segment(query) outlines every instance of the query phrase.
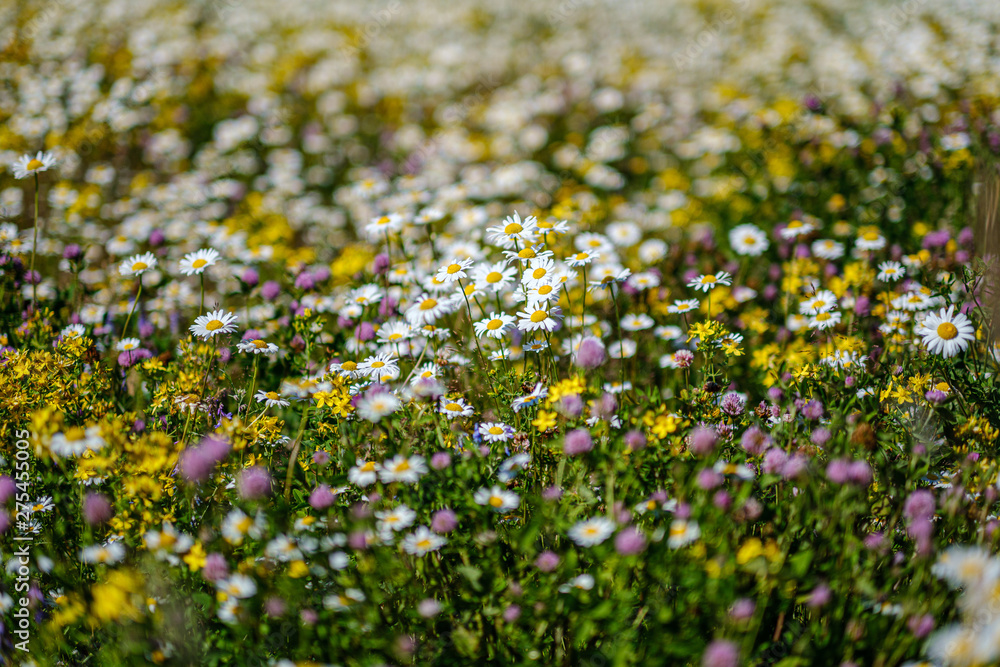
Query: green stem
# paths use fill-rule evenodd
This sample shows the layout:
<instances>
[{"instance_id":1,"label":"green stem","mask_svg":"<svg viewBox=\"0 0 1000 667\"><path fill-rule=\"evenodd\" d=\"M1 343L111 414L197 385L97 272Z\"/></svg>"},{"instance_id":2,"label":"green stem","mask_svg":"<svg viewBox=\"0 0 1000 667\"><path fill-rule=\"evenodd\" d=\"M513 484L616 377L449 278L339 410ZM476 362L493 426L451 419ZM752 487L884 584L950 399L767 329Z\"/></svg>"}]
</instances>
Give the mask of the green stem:
<instances>
[{"instance_id":1,"label":"green stem","mask_svg":"<svg viewBox=\"0 0 1000 667\"><path fill-rule=\"evenodd\" d=\"M135 299L128 315L124 326L120 338L124 338L126 332L133 314L141 296L142 286L142 273L138 275L139 285Z\"/></svg>"},{"instance_id":2,"label":"green stem","mask_svg":"<svg viewBox=\"0 0 1000 667\"><path fill-rule=\"evenodd\" d=\"M38 172L34 172L34 182L35 186L34 197L34 220L33 237L32 252L29 273L32 283L32 309L37 311L37 281L34 274L35 260L37 249L38 225L39 203L39 185Z\"/></svg>"}]
</instances>

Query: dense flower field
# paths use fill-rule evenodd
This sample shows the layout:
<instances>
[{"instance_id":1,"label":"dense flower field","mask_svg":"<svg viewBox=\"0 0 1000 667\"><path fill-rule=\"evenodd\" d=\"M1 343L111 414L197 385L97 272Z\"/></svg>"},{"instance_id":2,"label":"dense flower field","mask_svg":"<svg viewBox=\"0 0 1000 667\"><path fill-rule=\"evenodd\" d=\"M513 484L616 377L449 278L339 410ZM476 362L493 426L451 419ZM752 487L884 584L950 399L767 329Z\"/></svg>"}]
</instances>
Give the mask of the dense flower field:
<instances>
[{"instance_id":1,"label":"dense flower field","mask_svg":"<svg viewBox=\"0 0 1000 667\"><path fill-rule=\"evenodd\" d=\"M0 664L67 665L706 665L987 665L1000 663L999 352L992 322L1000 130L1000 5L988 2L872 2L753 0L355 3L322 1L0 0Z\"/></svg>"}]
</instances>

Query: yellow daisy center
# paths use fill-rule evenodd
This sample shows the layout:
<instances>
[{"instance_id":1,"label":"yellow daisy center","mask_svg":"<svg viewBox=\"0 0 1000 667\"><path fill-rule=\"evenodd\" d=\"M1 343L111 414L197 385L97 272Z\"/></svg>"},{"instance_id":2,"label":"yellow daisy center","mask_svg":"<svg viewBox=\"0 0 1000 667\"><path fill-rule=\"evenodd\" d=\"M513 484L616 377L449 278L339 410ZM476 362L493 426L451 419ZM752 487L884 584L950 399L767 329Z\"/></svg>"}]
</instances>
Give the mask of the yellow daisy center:
<instances>
[{"instance_id":1,"label":"yellow daisy center","mask_svg":"<svg viewBox=\"0 0 1000 667\"><path fill-rule=\"evenodd\" d=\"M489 503L492 507L497 508L501 507L503 504L503 499L498 496L490 496Z\"/></svg>"},{"instance_id":2,"label":"yellow daisy center","mask_svg":"<svg viewBox=\"0 0 1000 667\"><path fill-rule=\"evenodd\" d=\"M751 245L755 243L756 242L756 238L748 235L744 239L745 244Z\"/></svg>"},{"instance_id":3,"label":"yellow daisy center","mask_svg":"<svg viewBox=\"0 0 1000 667\"><path fill-rule=\"evenodd\" d=\"M268 399L273 401L279 399L279 395L278 393L273 391L270 391L265 394Z\"/></svg>"},{"instance_id":4,"label":"yellow daisy center","mask_svg":"<svg viewBox=\"0 0 1000 667\"><path fill-rule=\"evenodd\" d=\"M506 225L504 229L504 234L517 234L522 233L523 229L522 225L515 223L511 223Z\"/></svg>"},{"instance_id":5,"label":"yellow daisy center","mask_svg":"<svg viewBox=\"0 0 1000 667\"><path fill-rule=\"evenodd\" d=\"M371 364L372 369L373 368L381 368L385 366L385 363L381 361L376 361Z\"/></svg>"},{"instance_id":6,"label":"yellow daisy center","mask_svg":"<svg viewBox=\"0 0 1000 667\"><path fill-rule=\"evenodd\" d=\"M494 271L487 274L486 279L487 283L495 283L499 282L502 278L502 273Z\"/></svg>"},{"instance_id":7,"label":"yellow daisy center","mask_svg":"<svg viewBox=\"0 0 1000 667\"><path fill-rule=\"evenodd\" d=\"M452 402L445 405L445 409L449 411L458 411L458 412L462 411L462 405Z\"/></svg>"},{"instance_id":8,"label":"yellow daisy center","mask_svg":"<svg viewBox=\"0 0 1000 667\"><path fill-rule=\"evenodd\" d=\"M880 237L879 233L874 231L869 231L862 235L862 239L869 241L877 241Z\"/></svg>"},{"instance_id":9,"label":"yellow daisy center","mask_svg":"<svg viewBox=\"0 0 1000 667\"><path fill-rule=\"evenodd\" d=\"M546 275L547 271L543 268L536 268L532 273L532 277L535 279L540 279Z\"/></svg>"},{"instance_id":10,"label":"yellow daisy center","mask_svg":"<svg viewBox=\"0 0 1000 667\"><path fill-rule=\"evenodd\" d=\"M530 320L534 323L538 323L543 321L548 318L548 313L543 310L537 310L530 316Z\"/></svg>"},{"instance_id":11,"label":"yellow daisy center","mask_svg":"<svg viewBox=\"0 0 1000 667\"><path fill-rule=\"evenodd\" d=\"M141 271L147 269L148 265L144 262L138 261L140 262L135 262L132 266L132 271Z\"/></svg>"},{"instance_id":12,"label":"yellow daisy center","mask_svg":"<svg viewBox=\"0 0 1000 667\"><path fill-rule=\"evenodd\" d=\"M416 542L416 547L420 549L429 549L431 546L431 541L426 538L423 539Z\"/></svg>"},{"instance_id":13,"label":"yellow daisy center","mask_svg":"<svg viewBox=\"0 0 1000 667\"><path fill-rule=\"evenodd\" d=\"M359 469L363 472L371 472L375 470L375 461L368 461L363 464Z\"/></svg>"},{"instance_id":14,"label":"yellow daisy center","mask_svg":"<svg viewBox=\"0 0 1000 667\"><path fill-rule=\"evenodd\" d=\"M214 331L224 327L224 323L222 321L217 319L213 319L204 326L209 331Z\"/></svg>"},{"instance_id":15,"label":"yellow daisy center","mask_svg":"<svg viewBox=\"0 0 1000 667\"><path fill-rule=\"evenodd\" d=\"M525 248L518 253L518 257L521 259L530 259L535 257L536 255L532 248Z\"/></svg>"},{"instance_id":16,"label":"yellow daisy center","mask_svg":"<svg viewBox=\"0 0 1000 667\"><path fill-rule=\"evenodd\" d=\"M491 330L497 330L503 325L503 321L500 319L493 319L487 323L487 329Z\"/></svg>"},{"instance_id":17,"label":"yellow daisy center","mask_svg":"<svg viewBox=\"0 0 1000 667\"><path fill-rule=\"evenodd\" d=\"M454 274L458 272L462 269L461 265L457 264L450 264L447 268L447 273L450 275Z\"/></svg>"},{"instance_id":18,"label":"yellow daisy center","mask_svg":"<svg viewBox=\"0 0 1000 667\"><path fill-rule=\"evenodd\" d=\"M258 349L266 348L268 346L267 345L266 341L260 339L256 339L252 341L252 344Z\"/></svg>"},{"instance_id":19,"label":"yellow daisy center","mask_svg":"<svg viewBox=\"0 0 1000 667\"><path fill-rule=\"evenodd\" d=\"M357 363L353 361L346 361L341 364L341 369L351 372L357 370Z\"/></svg>"},{"instance_id":20,"label":"yellow daisy center","mask_svg":"<svg viewBox=\"0 0 1000 667\"><path fill-rule=\"evenodd\" d=\"M407 460L403 460L396 468L396 472L404 472L409 470L410 466Z\"/></svg>"},{"instance_id":21,"label":"yellow daisy center","mask_svg":"<svg viewBox=\"0 0 1000 667\"><path fill-rule=\"evenodd\" d=\"M403 337L402 334L397 333L393 333L389 335L389 340L394 341L401 339Z\"/></svg>"},{"instance_id":22,"label":"yellow daisy center","mask_svg":"<svg viewBox=\"0 0 1000 667\"><path fill-rule=\"evenodd\" d=\"M425 311L430 310L436 307L438 303L436 299L430 298L423 300L420 305L420 309Z\"/></svg>"},{"instance_id":23,"label":"yellow daisy center","mask_svg":"<svg viewBox=\"0 0 1000 667\"><path fill-rule=\"evenodd\" d=\"M492 435L500 435L504 433L504 432L503 428L497 426L493 426L488 429L488 432Z\"/></svg>"},{"instance_id":24,"label":"yellow daisy center","mask_svg":"<svg viewBox=\"0 0 1000 667\"><path fill-rule=\"evenodd\" d=\"M701 280L701 284L712 284L716 282L716 276L713 274L704 276Z\"/></svg>"},{"instance_id":25,"label":"yellow daisy center","mask_svg":"<svg viewBox=\"0 0 1000 667\"><path fill-rule=\"evenodd\" d=\"M192 267L198 269L196 268L200 268L204 266L208 263L205 259L200 258L192 262Z\"/></svg>"},{"instance_id":26,"label":"yellow daisy center","mask_svg":"<svg viewBox=\"0 0 1000 667\"><path fill-rule=\"evenodd\" d=\"M553 288L551 285L543 285L538 288L538 293L541 295L546 295L552 292Z\"/></svg>"},{"instance_id":27,"label":"yellow daisy center","mask_svg":"<svg viewBox=\"0 0 1000 667\"><path fill-rule=\"evenodd\" d=\"M951 340L958 336L958 331L954 324L950 322L943 322L937 326L937 333L939 337L945 340Z\"/></svg>"},{"instance_id":28,"label":"yellow daisy center","mask_svg":"<svg viewBox=\"0 0 1000 667\"><path fill-rule=\"evenodd\" d=\"M43 162L37 159L33 159L27 163L26 168L28 170L34 171L44 166Z\"/></svg>"}]
</instances>

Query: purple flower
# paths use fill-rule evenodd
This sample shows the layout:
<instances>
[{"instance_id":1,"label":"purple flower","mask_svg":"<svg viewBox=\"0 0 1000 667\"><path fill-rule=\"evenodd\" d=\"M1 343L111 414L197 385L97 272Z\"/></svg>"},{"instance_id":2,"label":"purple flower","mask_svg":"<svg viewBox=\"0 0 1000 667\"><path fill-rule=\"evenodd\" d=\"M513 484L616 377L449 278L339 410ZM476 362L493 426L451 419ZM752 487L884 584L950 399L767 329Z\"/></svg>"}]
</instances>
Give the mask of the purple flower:
<instances>
[{"instance_id":1,"label":"purple flower","mask_svg":"<svg viewBox=\"0 0 1000 667\"><path fill-rule=\"evenodd\" d=\"M4 475L0 477L0 504L5 504L16 495L16 484L10 476Z\"/></svg>"},{"instance_id":2,"label":"purple flower","mask_svg":"<svg viewBox=\"0 0 1000 667\"><path fill-rule=\"evenodd\" d=\"M210 436L203 440L200 445L186 448L179 457L179 467L181 475L189 482L199 482L207 480L214 470L217 464L221 462L229 453L229 445L226 441Z\"/></svg>"},{"instance_id":3,"label":"purple flower","mask_svg":"<svg viewBox=\"0 0 1000 667\"><path fill-rule=\"evenodd\" d=\"M313 463L319 466L325 466L329 463L331 459L329 453L324 450L318 450L313 453L312 459Z\"/></svg>"},{"instance_id":4,"label":"purple flower","mask_svg":"<svg viewBox=\"0 0 1000 667\"><path fill-rule=\"evenodd\" d=\"M296 288L306 291L314 289L316 285L316 281L313 275L308 271L304 271L297 276L294 284Z\"/></svg>"},{"instance_id":5,"label":"purple flower","mask_svg":"<svg viewBox=\"0 0 1000 667\"><path fill-rule=\"evenodd\" d=\"M732 642L725 640L716 640L708 645L702 657L702 663L703 667L736 667L739 663L739 652L737 646Z\"/></svg>"},{"instance_id":6,"label":"purple flower","mask_svg":"<svg viewBox=\"0 0 1000 667\"><path fill-rule=\"evenodd\" d=\"M630 526L625 528L616 535L614 544L617 552L623 555L634 555L642 552L646 546L646 539L640 531Z\"/></svg>"},{"instance_id":7,"label":"purple flower","mask_svg":"<svg viewBox=\"0 0 1000 667\"><path fill-rule=\"evenodd\" d=\"M906 500L904 504L904 513L907 518L911 520L924 519L930 519L934 517L936 506L935 497L931 491L925 489L921 489L913 492Z\"/></svg>"},{"instance_id":8,"label":"purple flower","mask_svg":"<svg viewBox=\"0 0 1000 667\"><path fill-rule=\"evenodd\" d=\"M446 452L436 452L431 456L430 465L434 470L442 470L449 467L451 464L451 456Z\"/></svg>"},{"instance_id":9,"label":"purple flower","mask_svg":"<svg viewBox=\"0 0 1000 667\"><path fill-rule=\"evenodd\" d=\"M201 571L201 576L205 577L208 581L217 581L220 579L224 579L229 576L229 566L226 562L226 557L218 553L209 553L205 558L205 566Z\"/></svg>"},{"instance_id":10,"label":"purple flower","mask_svg":"<svg viewBox=\"0 0 1000 667\"><path fill-rule=\"evenodd\" d=\"M738 416L744 413L745 407L745 399L734 391L725 395L721 403L721 410L726 414L732 416Z\"/></svg>"},{"instance_id":11,"label":"purple flower","mask_svg":"<svg viewBox=\"0 0 1000 667\"><path fill-rule=\"evenodd\" d=\"M85 497L83 503L83 513L85 520L89 525L94 526L102 524L110 519L114 514L111 504L105 496L99 493L93 492L89 492Z\"/></svg>"},{"instance_id":12,"label":"purple flower","mask_svg":"<svg viewBox=\"0 0 1000 667\"><path fill-rule=\"evenodd\" d=\"M226 578L229 574L227 561L223 555L219 553L209 553L206 557L206 561L202 571L202 576L207 580L211 582Z\"/></svg>"},{"instance_id":13,"label":"purple flower","mask_svg":"<svg viewBox=\"0 0 1000 667\"><path fill-rule=\"evenodd\" d=\"M939 405L944 402L948 398L948 394L940 390L933 389L925 392L925 398L930 402L935 405Z\"/></svg>"},{"instance_id":14,"label":"purple flower","mask_svg":"<svg viewBox=\"0 0 1000 667\"><path fill-rule=\"evenodd\" d=\"M928 635L933 630L935 625L934 618L931 614L927 614L920 616L915 616L908 619L907 623L907 627L916 638L922 638Z\"/></svg>"},{"instance_id":15,"label":"purple flower","mask_svg":"<svg viewBox=\"0 0 1000 667\"><path fill-rule=\"evenodd\" d=\"M692 453L701 456L711 453L717 442L717 435L715 430L709 427L703 426L699 426L692 431L689 440L689 448Z\"/></svg>"},{"instance_id":16,"label":"purple flower","mask_svg":"<svg viewBox=\"0 0 1000 667\"><path fill-rule=\"evenodd\" d=\"M381 275L387 272L390 267L390 260L387 254L381 253L376 255L372 263L372 272L376 275Z\"/></svg>"},{"instance_id":17,"label":"purple flower","mask_svg":"<svg viewBox=\"0 0 1000 667\"><path fill-rule=\"evenodd\" d=\"M764 472L770 474L779 474L788 460L787 454L782 450L776 447L771 447L765 454L762 466Z\"/></svg>"},{"instance_id":18,"label":"purple flower","mask_svg":"<svg viewBox=\"0 0 1000 667\"><path fill-rule=\"evenodd\" d=\"M818 608L827 604L831 597L831 589L825 584L819 584L811 593L806 603L810 608Z\"/></svg>"},{"instance_id":19,"label":"purple flower","mask_svg":"<svg viewBox=\"0 0 1000 667\"><path fill-rule=\"evenodd\" d=\"M559 556L550 550L544 550L537 558L534 565L543 572L550 572L556 569L560 562Z\"/></svg>"},{"instance_id":20,"label":"purple flower","mask_svg":"<svg viewBox=\"0 0 1000 667\"><path fill-rule=\"evenodd\" d=\"M593 446L593 442L590 433L584 429L575 429L566 434L563 449L564 453L568 456L573 456L581 454L591 450Z\"/></svg>"},{"instance_id":21,"label":"purple flower","mask_svg":"<svg viewBox=\"0 0 1000 667\"><path fill-rule=\"evenodd\" d=\"M11 521L9 513L5 510L0 510L0 534L5 533L10 527L12 522Z\"/></svg>"},{"instance_id":22,"label":"purple flower","mask_svg":"<svg viewBox=\"0 0 1000 667\"><path fill-rule=\"evenodd\" d=\"M811 442L819 447L824 447L829 442L832 437L831 431L823 427L819 427L814 429L810 437Z\"/></svg>"},{"instance_id":23,"label":"purple flower","mask_svg":"<svg viewBox=\"0 0 1000 667\"><path fill-rule=\"evenodd\" d=\"M850 471L851 465L848 461L841 459L834 459L828 464L826 472L829 479L836 484L844 484L851 480L851 476Z\"/></svg>"},{"instance_id":24,"label":"purple flower","mask_svg":"<svg viewBox=\"0 0 1000 667\"><path fill-rule=\"evenodd\" d=\"M521 613L521 608L516 605L510 605L503 611L503 617L506 622L511 623L515 621L520 617Z\"/></svg>"},{"instance_id":25,"label":"purple flower","mask_svg":"<svg viewBox=\"0 0 1000 667\"><path fill-rule=\"evenodd\" d=\"M704 468L698 473L696 481L698 487L704 490L710 490L719 486L723 481L723 475L711 468Z\"/></svg>"},{"instance_id":26,"label":"purple flower","mask_svg":"<svg viewBox=\"0 0 1000 667\"><path fill-rule=\"evenodd\" d=\"M866 461L859 460L851 463L849 473L851 480L861 485L866 486L871 483L872 477L871 469Z\"/></svg>"},{"instance_id":27,"label":"purple flower","mask_svg":"<svg viewBox=\"0 0 1000 667\"><path fill-rule=\"evenodd\" d=\"M252 267L248 267L243 271L241 278L242 282L251 288L255 286L259 283L259 273Z\"/></svg>"},{"instance_id":28,"label":"purple flower","mask_svg":"<svg viewBox=\"0 0 1000 667\"><path fill-rule=\"evenodd\" d=\"M604 363L606 356L604 347L598 339L594 337L587 337L581 342L577 351L575 359L576 365L584 369L593 369L599 367Z\"/></svg>"},{"instance_id":29,"label":"purple flower","mask_svg":"<svg viewBox=\"0 0 1000 667\"><path fill-rule=\"evenodd\" d=\"M807 419L816 420L821 419L824 414L824 409L822 403L816 400L810 400L802 407L802 413Z\"/></svg>"},{"instance_id":30,"label":"purple flower","mask_svg":"<svg viewBox=\"0 0 1000 667\"><path fill-rule=\"evenodd\" d=\"M763 453L771 444L771 438L762 430L756 426L752 426L744 432L741 438L741 445L747 453L753 456L757 456Z\"/></svg>"},{"instance_id":31,"label":"purple flower","mask_svg":"<svg viewBox=\"0 0 1000 667\"><path fill-rule=\"evenodd\" d=\"M142 348L132 350L124 351L120 353L117 360L119 365L124 368L128 368L139 362L152 357L151 351Z\"/></svg>"},{"instance_id":32,"label":"purple flower","mask_svg":"<svg viewBox=\"0 0 1000 667\"><path fill-rule=\"evenodd\" d=\"M647 443L646 437L639 431L633 430L627 433L624 437L625 445L632 451L637 451L645 448Z\"/></svg>"},{"instance_id":33,"label":"purple flower","mask_svg":"<svg viewBox=\"0 0 1000 667\"><path fill-rule=\"evenodd\" d=\"M781 470L781 476L786 480L790 480L798 477L804 473L808 467L808 459L804 456L800 454L794 454L788 458Z\"/></svg>"},{"instance_id":34,"label":"purple flower","mask_svg":"<svg viewBox=\"0 0 1000 667\"><path fill-rule=\"evenodd\" d=\"M280 285L274 281L266 281L261 288L261 295L264 300L268 301L272 301L277 298L281 291Z\"/></svg>"},{"instance_id":35,"label":"purple flower","mask_svg":"<svg viewBox=\"0 0 1000 667\"><path fill-rule=\"evenodd\" d=\"M418 605L418 613L424 618L429 618L434 616L441 612L442 608L440 603L436 600L431 598L424 598Z\"/></svg>"},{"instance_id":36,"label":"purple flower","mask_svg":"<svg viewBox=\"0 0 1000 667\"><path fill-rule=\"evenodd\" d=\"M450 532L456 528L458 524L458 519L456 513L450 509L446 508L435 512L431 521L431 529L437 533L446 533Z\"/></svg>"},{"instance_id":37,"label":"purple flower","mask_svg":"<svg viewBox=\"0 0 1000 667\"><path fill-rule=\"evenodd\" d=\"M270 495L272 488L272 478L267 469L259 466L254 466L239 472L236 482L238 495L245 500L257 500Z\"/></svg>"},{"instance_id":38,"label":"purple flower","mask_svg":"<svg viewBox=\"0 0 1000 667\"><path fill-rule=\"evenodd\" d=\"M735 602L729 611L729 614L732 619L738 621L748 620L753 616L756 606L753 600L746 598L741 598Z\"/></svg>"},{"instance_id":39,"label":"purple flower","mask_svg":"<svg viewBox=\"0 0 1000 667\"><path fill-rule=\"evenodd\" d=\"M328 508L334 503L335 497L330 488L325 484L321 484L314 489L310 494L308 501L311 507L317 510L322 510Z\"/></svg>"}]
</instances>

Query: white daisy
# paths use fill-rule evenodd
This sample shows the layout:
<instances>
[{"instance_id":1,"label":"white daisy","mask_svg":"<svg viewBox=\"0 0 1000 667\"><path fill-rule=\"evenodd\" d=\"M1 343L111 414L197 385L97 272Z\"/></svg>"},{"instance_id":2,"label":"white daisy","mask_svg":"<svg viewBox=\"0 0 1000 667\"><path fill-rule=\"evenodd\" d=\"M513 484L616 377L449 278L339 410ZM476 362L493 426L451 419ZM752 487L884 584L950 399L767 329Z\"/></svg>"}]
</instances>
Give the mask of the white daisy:
<instances>
[{"instance_id":1,"label":"white daisy","mask_svg":"<svg viewBox=\"0 0 1000 667\"><path fill-rule=\"evenodd\" d=\"M19 157L12 165L12 170L15 178L19 180L26 178L31 175L46 171L51 168L56 164L56 159L52 153L39 151L33 158L30 154Z\"/></svg>"},{"instance_id":2,"label":"white daisy","mask_svg":"<svg viewBox=\"0 0 1000 667\"><path fill-rule=\"evenodd\" d=\"M235 322L237 318L236 314L226 312L222 309L197 317L194 324L189 329L194 335L205 340L212 338L218 335L231 333L236 330Z\"/></svg>"},{"instance_id":3,"label":"white daisy","mask_svg":"<svg viewBox=\"0 0 1000 667\"><path fill-rule=\"evenodd\" d=\"M534 331L543 330L549 332L553 331L560 321L557 319L561 313L560 308L553 308L549 310L535 309L530 312L520 311L516 314L521 318L518 322L518 328L523 331Z\"/></svg>"},{"instance_id":4,"label":"white daisy","mask_svg":"<svg viewBox=\"0 0 1000 667\"><path fill-rule=\"evenodd\" d=\"M256 393L254 398L260 403L264 403L266 407L287 407L290 403L282 398L278 392L261 390Z\"/></svg>"},{"instance_id":5,"label":"white daisy","mask_svg":"<svg viewBox=\"0 0 1000 667\"><path fill-rule=\"evenodd\" d=\"M476 336L480 338L485 335L491 338L498 339L503 338L507 331L514 326L515 318L507 314L503 313L492 312L488 317L476 322L474 326Z\"/></svg>"},{"instance_id":6,"label":"white daisy","mask_svg":"<svg viewBox=\"0 0 1000 667\"><path fill-rule=\"evenodd\" d=\"M707 292L720 285L725 286L731 285L731 275L727 272L723 271L717 274L704 274L692 279L688 282L687 286L703 292Z\"/></svg>"},{"instance_id":7,"label":"white daisy","mask_svg":"<svg viewBox=\"0 0 1000 667\"><path fill-rule=\"evenodd\" d=\"M398 455L384 463L378 475L383 483L399 482L407 484L415 484L421 476L427 472L427 468L424 458L418 455L408 456Z\"/></svg>"},{"instance_id":8,"label":"white daisy","mask_svg":"<svg viewBox=\"0 0 1000 667\"><path fill-rule=\"evenodd\" d=\"M420 526L412 533L406 536L402 542L403 549L408 553L418 556L422 556L432 551L438 550L447 543L446 539L434 533L427 526Z\"/></svg>"},{"instance_id":9,"label":"white daisy","mask_svg":"<svg viewBox=\"0 0 1000 667\"><path fill-rule=\"evenodd\" d=\"M899 280L905 276L906 270L899 262L887 261L879 265L879 272L877 276L878 280L885 282L894 282Z\"/></svg>"},{"instance_id":10,"label":"white daisy","mask_svg":"<svg viewBox=\"0 0 1000 667\"><path fill-rule=\"evenodd\" d=\"M758 256L764 252L769 246L769 242L766 234L757 226L750 224L743 224L732 229L729 234L729 240L732 247L737 254L745 256Z\"/></svg>"},{"instance_id":11,"label":"white daisy","mask_svg":"<svg viewBox=\"0 0 1000 667\"><path fill-rule=\"evenodd\" d=\"M140 275L145 272L154 269L158 262L152 253L147 253L139 255L135 255L122 261L119 267L119 273L124 276L131 276Z\"/></svg>"},{"instance_id":12,"label":"white daisy","mask_svg":"<svg viewBox=\"0 0 1000 667\"><path fill-rule=\"evenodd\" d=\"M569 531L568 535L574 542L580 546L589 547L602 543L613 533L615 526L614 522L605 517L595 517L575 524Z\"/></svg>"},{"instance_id":13,"label":"white daisy","mask_svg":"<svg viewBox=\"0 0 1000 667\"><path fill-rule=\"evenodd\" d=\"M480 488L474 495L473 499L477 504L491 507L496 513L506 513L518 508L520 503L520 499L518 495L495 484L492 489Z\"/></svg>"},{"instance_id":14,"label":"white daisy","mask_svg":"<svg viewBox=\"0 0 1000 667\"><path fill-rule=\"evenodd\" d=\"M277 353L279 348L276 344L260 339L254 339L239 342L236 347L242 352L247 353L272 355Z\"/></svg>"},{"instance_id":15,"label":"white daisy","mask_svg":"<svg viewBox=\"0 0 1000 667\"><path fill-rule=\"evenodd\" d=\"M179 264L180 272L187 276L201 274L209 267L215 264L219 257L219 253L214 249L209 248L186 254Z\"/></svg>"},{"instance_id":16,"label":"white daisy","mask_svg":"<svg viewBox=\"0 0 1000 667\"><path fill-rule=\"evenodd\" d=\"M389 392L384 391L372 394L370 393L359 400L356 407L358 416L367 421L375 423L399 409L401 402L398 397Z\"/></svg>"},{"instance_id":17,"label":"white daisy","mask_svg":"<svg viewBox=\"0 0 1000 667\"><path fill-rule=\"evenodd\" d=\"M975 340L975 329L970 320L961 312L955 313L955 306L950 306L947 310L943 309L936 313L929 313L915 333L922 338L923 343L931 353L948 358L955 356L966 349L971 341Z\"/></svg>"}]
</instances>

